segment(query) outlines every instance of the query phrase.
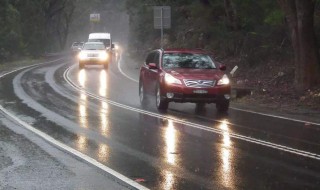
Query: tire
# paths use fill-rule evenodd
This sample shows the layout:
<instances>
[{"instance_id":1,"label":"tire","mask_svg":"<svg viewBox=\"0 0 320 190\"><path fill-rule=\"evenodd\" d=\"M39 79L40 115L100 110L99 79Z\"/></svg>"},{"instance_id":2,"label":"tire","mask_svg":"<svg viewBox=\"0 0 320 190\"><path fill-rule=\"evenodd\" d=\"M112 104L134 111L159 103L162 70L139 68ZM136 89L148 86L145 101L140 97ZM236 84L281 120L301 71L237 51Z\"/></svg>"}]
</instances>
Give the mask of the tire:
<instances>
[{"instance_id":1,"label":"tire","mask_svg":"<svg viewBox=\"0 0 320 190\"><path fill-rule=\"evenodd\" d=\"M219 113L226 113L228 111L229 107L229 100L223 100L225 101L220 101L216 103L216 108Z\"/></svg>"},{"instance_id":2,"label":"tire","mask_svg":"<svg viewBox=\"0 0 320 190\"><path fill-rule=\"evenodd\" d=\"M165 99L161 97L161 90L159 84L156 89L156 106L159 111L166 111L168 108L169 102L165 100Z\"/></svg>"},{"instance_id":3,"label":"tire","mask_svg":"<svg viewBox=\"0 0 320 190\"><path fill-rule=\"evenodd\" d=\"M141 80L139 82L139 96L140 104L143 106L147 105L147 99L143 84Z\"/></svg>"}]
</instances>

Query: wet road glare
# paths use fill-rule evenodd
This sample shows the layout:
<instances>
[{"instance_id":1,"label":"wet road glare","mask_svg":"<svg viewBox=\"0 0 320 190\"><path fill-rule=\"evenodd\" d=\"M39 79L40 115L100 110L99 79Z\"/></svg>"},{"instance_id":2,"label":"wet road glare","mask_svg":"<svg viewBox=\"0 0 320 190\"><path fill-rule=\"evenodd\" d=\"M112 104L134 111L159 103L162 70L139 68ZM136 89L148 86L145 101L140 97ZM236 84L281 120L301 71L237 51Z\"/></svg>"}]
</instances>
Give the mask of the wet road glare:
<instances>
[{"instance_id":1,"label":"wet road glare","mask_svg":"<svg viewBox=\"0 0 320 190\"><path fill-rule=\"evenodd\" d=\"M151 189L181 189L185 190L204 189L319 189L320 183L320 149L319 126L312 125L307 128L302 123L243 112L231 109L227 115L217 115L214 105L207 105L206 110L200 113L196 111L194 104L171 104L167 113L159 113L154 106L155 101L151 98L146 109L140 106L138 94L138 84L122 75L118 68L118 60L113 61L107 71L98 66L88 66L84 69L78 69L76 60L70 59L67 63L51 64L28 69L7 76L0 81L2 89L0 95L3 102L17 102L13 104L5 104L6 108L13 111L18 115L26 115L36 119L32 125L63 143L97 160L108 167ZM132 63L123 61L123 65Z\"/></svg>"}]
</instances>

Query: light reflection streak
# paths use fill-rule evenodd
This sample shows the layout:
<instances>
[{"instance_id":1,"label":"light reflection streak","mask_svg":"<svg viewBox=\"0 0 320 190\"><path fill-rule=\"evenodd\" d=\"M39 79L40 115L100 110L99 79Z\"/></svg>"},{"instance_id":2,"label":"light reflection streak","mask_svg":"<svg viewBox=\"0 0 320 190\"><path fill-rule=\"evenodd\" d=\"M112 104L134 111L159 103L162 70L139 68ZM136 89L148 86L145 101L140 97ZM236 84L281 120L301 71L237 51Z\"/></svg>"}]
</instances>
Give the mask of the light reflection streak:
<instances>
[{"instance_id":1,"label":"light reflection streak","mask_svg":"<svg viewBox=\"0 0 320 190\"><path fill-rule=\"evenodd\" d=\"M108 117L109 113L109 107L107 103L103 101L101 103L100 116L101 126L100 126L102 134L106 136L108 135L108 131L109 121ZM100 82L99 91L100 96L106 97L107 95L107 89L108 91L107 82L107 72L104 70L103 69L100 73L99 78L100 79L99 82Z\"/></svg>"},{"instance_id":2,"label":"light reflection streak","mask_svg":"<svg viewBox=\"0 0 320 190\"><path fill-rule=\"evenodd\" d=\"M106 95L107 89L107 74L105 70L102 70L100 73L100 82L99 95L105 97L106 97L107 93Z\"/></svg>"},{"instance_id":3,"label":"light reflection streak","mask_svg":"<svg viewBox=\"0 0 320 190\"><path fill-rule=\"evenodd\" d=\"M86 148L87 144L87 140L85 136L78 136L77 142L77 146L80 151L84 151Z\"/></svg>"},{"instance_id":4,"label":"light reflection streak","mask_svg":"<svg viewBox=\"0 0 320 190\"><path fill-rule=\"evenodd\" d=\"M81 91L80 94L80 98L78 110L79 118L79 123L80 127L85 128L89 127L88 126L87 115L87 97L85 93ZM77 145L78 147L81 151L85 150L87 144L87 140L86 137L82 136L79 136L77 141ZM85 71L83 68L78 74L78 80L81 86L84 87L85 87L86 75Z\"/></svg>"},{"instance_id":5,"label":"light reflection streak","mask_svg":"<svg viewBox=\"0 0 320 190\"><path fill-rule=\"evenodd\" d=\"M229 129L228 122L227 120L223 120L219 127L223 132L223 142L220 155L222 160L222 168L221 173L222 177L222 181L225 187L231 188L235 187L234 186L233 180L234 182L233 175L233 171L231 167L233 167L231 165L233 157L232 150L232 141L231 141Z\"/></svg>"},{"instance_id":6,"label":"light reflection streak","mask_svg":"<svg viewBox=\"0 0 320 190\"><path fill-rule=\"evenodd\" d=\"M173 189L173 186L175 182L175 178L172 172L168 171L166 171L164 172L165 180L162 186L164 187L161 189L165 190L169 190Z\"/></svg>"},{"instance_id":7,"label":"light reflection streak","mask_svg":"<svg viewBox=\"0 0 320 190\"><path fill-rule=\"evenodd\" d=\"M98 157L100 161L107 162L109 153L109 147L105 144L99 144Z\"/></svg>"},{"instance_id":8,"label":"light reflection streak","mask_svg":"<svg viewBox=\"0 0 320 190\"><path fill-rule=\"evenodd\" d=\"M164 138L166 146L165 150L165 156L167 160L167 162L171 165L176 165L177 163L177 149L178 137L178 133L176 129L175 130L174 122L170 119L166 121L168 122L164 132ZM163 188L161 189L168 190L173 189L173 188L175 181L175 177L173 172L165 170L163 174L164 176L164 181L162 185Z\"/></svg>"},{"instance_id":9,"label":"light reflection streak","mask_svg":"<svg viewBox=\"0 0 320 190\"><path fill-rule=\"evenodd\" d=\"M84 87L86 82L86 73L85 69L81 69L78 74L78 80L81 86Z\"/></svg>"},{"instance_id":10,"label":"light reflection streak","mask_svg":"<svg viewBox=\"0 0 320 190\"><path fill-rule=\"evenodd\" d=\"M174 165L176 160L176 131L174 127L173 122L172 120L168 120L168 125L165 132L165 136L166 150L167 159L168 163Z\"/></svg>"}]
</instances>

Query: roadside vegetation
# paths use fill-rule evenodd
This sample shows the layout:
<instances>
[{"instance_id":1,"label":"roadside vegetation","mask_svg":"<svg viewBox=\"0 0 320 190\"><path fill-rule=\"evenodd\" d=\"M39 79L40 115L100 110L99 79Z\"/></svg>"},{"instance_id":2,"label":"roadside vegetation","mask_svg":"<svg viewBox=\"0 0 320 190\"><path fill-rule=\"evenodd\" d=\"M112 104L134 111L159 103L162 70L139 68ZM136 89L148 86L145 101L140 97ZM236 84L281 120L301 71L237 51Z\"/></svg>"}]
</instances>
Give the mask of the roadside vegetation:
<instances>
[{"instance_id":1,"label":"roadside vegetation","mask_svg":"<svg viewBox=\"0 0 320 190\"><path fill-rule=\"evenodd\" d=\"M288 104L296 106L300 105L310 107L314 109L320 109L320 64L319 59L320 25L320 0L280 0L274 1L264 0L126 0L23 0L0 0L0 65L9 61L14 61L26 57L37 57L46 53L68 50L73 41L85 41L92 28L89 22L89 13L100 12L102 19L100 31L110 31L121 39L124 29L113 31L113 28L121 28L123 24L121 18L116 12L124 11L128 12L130 29L129 46L130 52L139 59L143 59L147 51L158 48L160 43L160 31L153 28L153 6L170 5L172 9L172 28L165 31L165 47L201 48L213 52L217 60L227 65L230 71L236 64L239 68L232 79L234 86L255 89L251 99L274 103L277 105Z\"/></svg>"},{"instance_id":2,"label":"roadside vegetation","mask_svg":"<svg viewBox=\"0 0 320 190\"><path fill-rule=\"evenodd\" d=\"M171 6L172 12L172 28L165 31L165 48L183 47L188 48L200 48L213 52L219 62L222 62L228 66L229 72L236 64L239 68L232 79L235 87L249 88L254 90L252 95L241 100L252 101L259 104L268 103L281 108L305 107L320 110L320 64L319 60L320 18L320 1L308 0L300 0L296 1L284 0L273 1L267 0L254 1L250 0L185 0L181 1L165 0L136 0L127 2L126 6L130 17L130 46L133 54L142 59L147 51L159 47L160 37L160 30L153 29L153 6L160 6L164 5Z\"/></svg>"}]
</instances>

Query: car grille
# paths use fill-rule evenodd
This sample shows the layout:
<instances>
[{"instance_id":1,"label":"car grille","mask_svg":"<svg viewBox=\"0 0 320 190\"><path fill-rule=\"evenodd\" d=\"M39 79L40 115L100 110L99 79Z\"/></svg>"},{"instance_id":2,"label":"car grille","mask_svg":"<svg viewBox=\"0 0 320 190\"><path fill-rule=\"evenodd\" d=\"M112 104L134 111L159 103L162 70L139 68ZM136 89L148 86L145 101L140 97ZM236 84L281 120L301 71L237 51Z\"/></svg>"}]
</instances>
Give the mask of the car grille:
<instances>
[{"instance_id":1,"label":"car grille","mask_svg":"<svg viewBox=\"0 0 320 190\"><path fill-rule=\"evenodd\" d=\"M98 57L100 55L98 54L90 53L92 54L87 54L87 57Z\"/></svg>"},{"instance_id":2,"label":"car grille","mask_svg":"<svg viewBox=\"0 0 320 190\"><path fill-rule=\"evenodd\" d=\"M183 80L186 86L189 87L199 88L212 87L215 85L215 80L197 80L189 79L185 79Z\"/></svg>"}]
</instances>

